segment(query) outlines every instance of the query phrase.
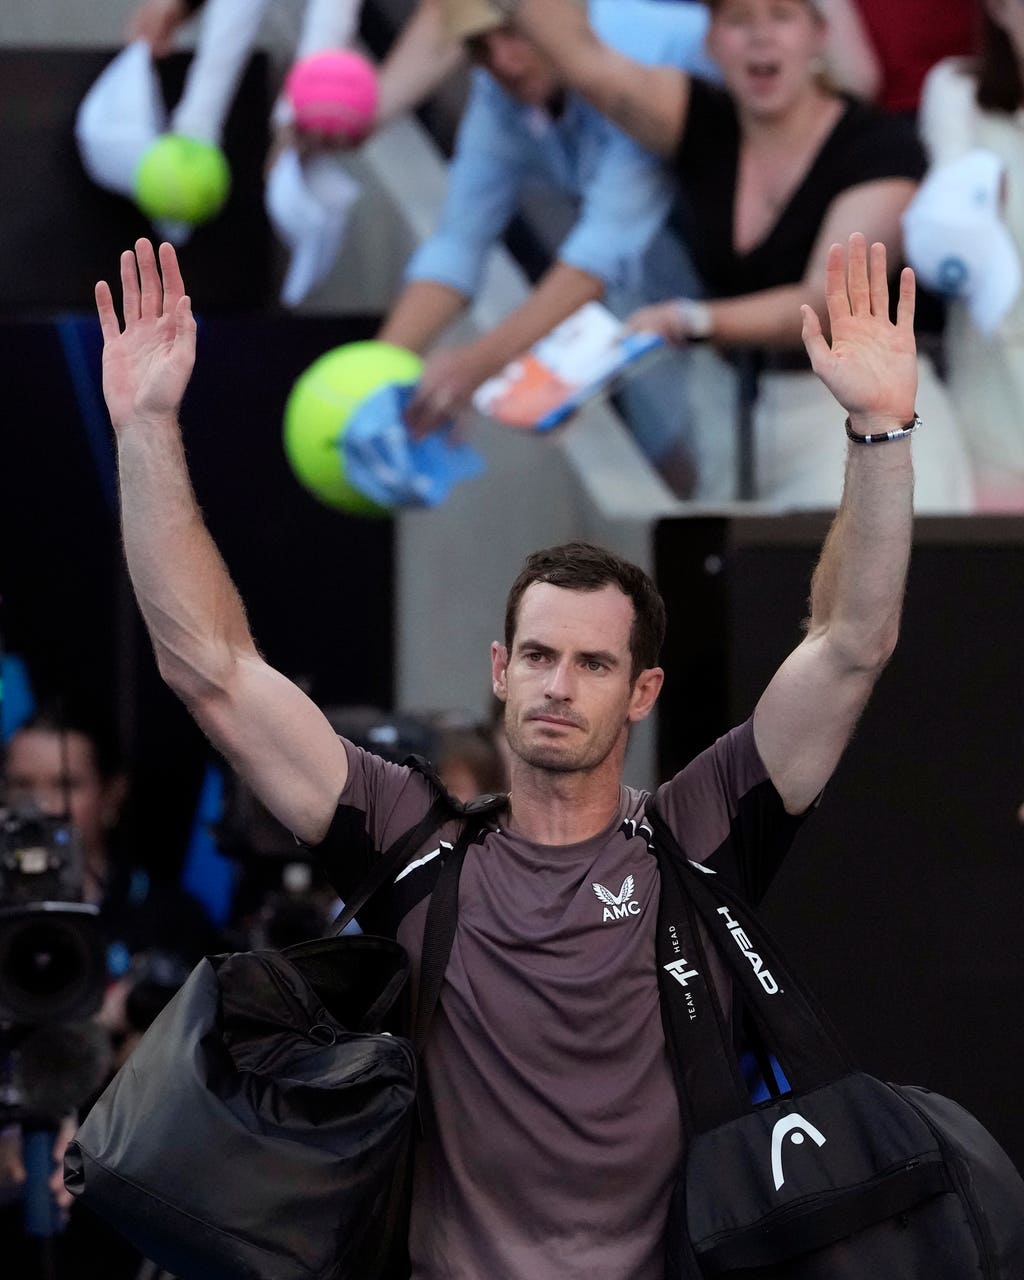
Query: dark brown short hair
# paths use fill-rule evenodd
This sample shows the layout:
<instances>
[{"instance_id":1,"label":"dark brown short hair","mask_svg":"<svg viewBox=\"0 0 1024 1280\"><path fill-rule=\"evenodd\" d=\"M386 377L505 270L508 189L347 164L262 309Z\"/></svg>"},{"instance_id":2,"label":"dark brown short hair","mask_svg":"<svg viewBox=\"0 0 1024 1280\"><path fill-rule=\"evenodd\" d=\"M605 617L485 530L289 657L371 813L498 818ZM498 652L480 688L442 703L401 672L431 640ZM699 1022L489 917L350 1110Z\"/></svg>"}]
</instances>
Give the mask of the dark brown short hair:
<instances>
[{"instance_id":1,"label":"dark brown short hair","mask_svg":"<svg viewBox=\"0 0 1024 1280\"><path fill-rule=\"evenodd\" d=\"M596 545L580 542L573 542L533 553L528 557L522 570L513 583L508 594L505 617L505 645L511 653L518 617L519 604L527 588L535 582L543 582L566 589L580 591L596 591L609 584L617 586L633 603L634 617L630 632L631 678L635 680L640 672L657 665L666 627L665 606L651 578L639 567Z\"/></svg>"}]
</instances>

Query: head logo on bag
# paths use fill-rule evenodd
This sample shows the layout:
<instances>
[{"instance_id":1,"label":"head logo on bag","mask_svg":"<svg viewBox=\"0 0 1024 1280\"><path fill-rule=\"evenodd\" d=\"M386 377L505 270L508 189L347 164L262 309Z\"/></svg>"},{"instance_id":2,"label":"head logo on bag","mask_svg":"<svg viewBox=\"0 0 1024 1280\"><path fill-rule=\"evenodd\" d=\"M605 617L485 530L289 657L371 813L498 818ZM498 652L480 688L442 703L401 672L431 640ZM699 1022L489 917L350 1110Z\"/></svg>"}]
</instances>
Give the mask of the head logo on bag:
<instances>
[{"instance_id":1,"label":"head logo on bag","mask_svg":"<svg viewBox=\"0 0 1024 1280\"><path fill-rule=\"evenodd\" d=\"M827 1140L814 1125L798 1114L794 1113L779 1120L772 1129L771 1146L771 1162L774 1181L776 1191L780 1190L785 1180L782 1164L782 1144L787 1135L791 1136L791 1141L795 1146L803 1143L805 1135L810 1137L820 1149Z\"/></svg>"}]
</instances>

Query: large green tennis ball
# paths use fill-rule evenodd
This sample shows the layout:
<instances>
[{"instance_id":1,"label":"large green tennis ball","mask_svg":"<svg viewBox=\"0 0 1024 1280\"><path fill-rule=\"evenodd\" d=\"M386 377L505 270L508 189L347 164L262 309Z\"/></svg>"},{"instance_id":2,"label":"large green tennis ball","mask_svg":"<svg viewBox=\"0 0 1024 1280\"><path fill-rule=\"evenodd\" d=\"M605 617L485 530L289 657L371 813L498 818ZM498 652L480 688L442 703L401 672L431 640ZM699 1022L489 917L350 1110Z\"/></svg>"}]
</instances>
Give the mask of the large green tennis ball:
<instances>
[{"instance_id":1,"label":"large green tennis ball","mask_svg":"<svg viewBox=\"0 0 1024 1280\"><path fill-rule=\"evenodd\" d=\"M226 201L230 187L230 171L223 152L214 144L175 134L167 134L156 139L145 151L136 169L134 180L135 199L139 207L151 220L181 222L196 225L206 221L218 213Z\"/></svg>"},{"instance_id":2,"label":"large green tennis ball","mask_svg":"<svg viewBox=\"0 0 1024 1280\"><path fill-rule=\"evenodd\" d=\"M327 505L358 515L385 515L387 511L349 483L345 475L341 440L353 412L369 395L388 384L409 385L418 380L423 361L412 352L389 343L370 340L344 344L322 355L297 379L289 395L284 412L284 449L293 471L300 483Z\"/></svg>"}]
</instances>

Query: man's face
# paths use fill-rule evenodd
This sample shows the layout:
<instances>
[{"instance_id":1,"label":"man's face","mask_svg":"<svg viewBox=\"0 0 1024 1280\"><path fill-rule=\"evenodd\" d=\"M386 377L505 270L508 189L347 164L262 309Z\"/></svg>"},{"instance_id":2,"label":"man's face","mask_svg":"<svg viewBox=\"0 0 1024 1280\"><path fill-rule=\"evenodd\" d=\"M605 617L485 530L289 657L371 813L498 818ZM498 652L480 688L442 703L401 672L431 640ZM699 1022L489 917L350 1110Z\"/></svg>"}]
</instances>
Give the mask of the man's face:
<instances>
[{"instance_id":1,"label":"man's face","mask_svg":"<svg viewBox=\"0 0 1024 1280\"><path fill-rule=\"evenodd\" d=\"M67 812L88 854L103 851L107 829L115 817L119 798L115 793L115 784L105 783L96 766L92 744L84 734L72 731L62 734L45 729L26 729L14 734L9 746L6 763L7 794L11 802L26 801L34 803L42 813L56 818Z\"/></svg>"},{"instance_id":2,"label":"man's face","mask_svg":"<svg viewBox=\"0 0 1024 1280\"><path fill-rule=\"evenodd\" d=\"M575 591L539 582L530 585L521 599L511 653L498 643L492 647L492 670L495 694L505 703L505 728L512 754L532 767L553 772L590 772L600 767L616 748L624 750L629 723L646 718L662 685L662 670L653 667L631 680L630 633L635 612L631 600L611 583L595 591Z\"/></svg>"},{"instance_id":3,"label":"man's face","mask_svg":"<svg viewBox=\"0 0 1024 1280\"><path fill-rule=\"evenodd\" d=\"M487 71L509 95L528 106L546 107L559 94L562 85L552 64L530 41L510 28L501 27L476 37L468 42L471 59Z\"/></svg>"}]
</instances>

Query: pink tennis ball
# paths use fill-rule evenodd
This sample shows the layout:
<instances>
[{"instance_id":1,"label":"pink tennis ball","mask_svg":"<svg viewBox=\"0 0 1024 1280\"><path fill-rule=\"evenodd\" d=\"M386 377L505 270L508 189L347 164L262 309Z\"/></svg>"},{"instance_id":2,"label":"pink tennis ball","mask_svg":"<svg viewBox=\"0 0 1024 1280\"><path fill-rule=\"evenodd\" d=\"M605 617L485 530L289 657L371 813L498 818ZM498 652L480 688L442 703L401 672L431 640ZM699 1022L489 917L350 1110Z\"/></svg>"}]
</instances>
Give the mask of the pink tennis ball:
<instances>
[{"instance_id":1,"label":"pink tennis ball","mask_svg":"<svg viewBox=\"0 0 1024 1280\"><path fill-rule=\"evenodd\" d=\"M356 142L371 132L378 101L377 77L373 64L350 50L329 50L306 57L293 65L285 80L284 91L293 108L296 125L303 130Z\"/></svg>"}]
</instances>

